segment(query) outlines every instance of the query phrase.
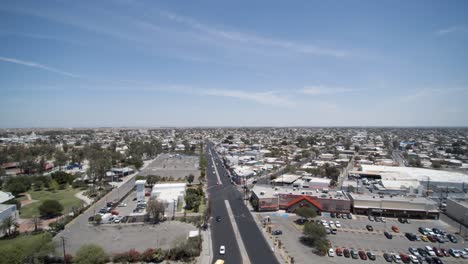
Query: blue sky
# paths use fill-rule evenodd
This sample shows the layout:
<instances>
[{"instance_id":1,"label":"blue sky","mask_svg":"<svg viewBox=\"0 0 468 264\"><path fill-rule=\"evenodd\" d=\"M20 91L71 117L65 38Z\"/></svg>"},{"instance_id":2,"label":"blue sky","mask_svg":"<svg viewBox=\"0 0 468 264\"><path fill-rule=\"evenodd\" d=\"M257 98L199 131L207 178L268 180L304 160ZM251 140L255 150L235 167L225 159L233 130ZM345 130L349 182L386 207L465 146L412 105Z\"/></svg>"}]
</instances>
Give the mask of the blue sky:
<instances>
[{"instance_id":1,"label":"blue sky","mask_svg":"<svg viewBox=\"0 0 468 264\"><path fill-rule=\"evenodd\" d=\"M0 127L172 126L468 126L468 1L191 1L121 1L3 1L0 7Z\"/></svg>"}]
</instances>

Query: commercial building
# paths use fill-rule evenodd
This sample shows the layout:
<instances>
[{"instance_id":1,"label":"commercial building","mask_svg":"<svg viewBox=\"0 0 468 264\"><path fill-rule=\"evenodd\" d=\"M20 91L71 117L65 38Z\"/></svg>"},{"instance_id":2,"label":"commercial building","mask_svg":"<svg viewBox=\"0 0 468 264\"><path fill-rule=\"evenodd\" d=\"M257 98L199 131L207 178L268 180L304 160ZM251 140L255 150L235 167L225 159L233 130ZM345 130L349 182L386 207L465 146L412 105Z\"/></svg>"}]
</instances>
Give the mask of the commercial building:
<instances>
[{"instance_id":1,"label":"commercial building","mask_svg":"<svg viewBox=\"0 0 468 264\"><path fill-rule=\"evenodd\" d=\"M9 218L7 217L12 217L15 219L19 218L18 217L17 213L18 215L17 209L15 204L2 204L13 199L14 199L14 197L11 193L7 192L0 191L0 223L2 223L4 219Z\"/></svg>"},{"instance_id":2,"label":"commercial building","mask_svg":"<svg viewBox=\"0 0 468 264\"><path fill-rule=\"evenodd\" d=\"M135 180L136 191L136 195L137 201L144 201L145 199L145 188L146 180L137 180L136 182Z\"/></svg>"},{"instance_id":3,"label":"commercial building","mask_svg":"<svg viewBox=\"0 0 468 264\"><path fill-rule=\"evenodd\" d=\"M453 219L458 222L464 225L464 226L468 226L468 199L453 199L449 198L446 202L446 214Z\"/></svg>"},{"instance_id":4,"label":"commercial building","mask_svg":"<svg viewBox=\"0 0 468 264\"><path fill-rule=\"evenodd\" d=\"M349 198L352 202L352 210L354 214L373 215L396 217L419 218L426 219L428 218L433 219L438 219L439 216L438 203L425 197L393 195L365 194L348 193Z\"/></svg>"},{"instance_id":5,"label":"commercial building","mask_svg":"<svg viewBox=\"0 0 468 264\"><path fill-rule=\"evenodd\" d=\"M160 202L164 204L166 214L172 212L174 213L177 207L178 203L184 204L184 199L186 187L186 183L164 183L162 184L155 184L152 189L151 194L151 199L155 199Z\"/></svg>"},{"instance_id":6,"label":"commercial building","mask_svg":"<svg viewBox=\"0 0 468 264\"><path fill-rule=\"evenodd\" d=\"M332 192L325 188L323 189L297 188L262 185L256 185L251 191L251 200L258 211L268 211L285 210L292 213L298 206L308 206L313 208L320 212L331 212L346 213L350 212L351 203L346 194L340 191Z\"/></svg>"}]
</instances>

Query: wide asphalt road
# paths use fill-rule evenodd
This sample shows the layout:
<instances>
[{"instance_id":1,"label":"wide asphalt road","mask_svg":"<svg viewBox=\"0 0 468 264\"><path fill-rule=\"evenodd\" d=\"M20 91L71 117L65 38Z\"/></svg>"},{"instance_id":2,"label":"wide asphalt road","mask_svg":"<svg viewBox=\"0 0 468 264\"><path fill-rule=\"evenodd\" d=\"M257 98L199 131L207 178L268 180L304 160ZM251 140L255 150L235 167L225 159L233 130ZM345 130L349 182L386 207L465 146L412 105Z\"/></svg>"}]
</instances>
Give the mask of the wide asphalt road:
<instances>
[{"instance_id":1,"label":"wide asphalt road","mask_svg":"<svg viewBox=\"0 0 468 264\"><path fill-rule=\"evenodd\" d=\"M214 252L219 252L219 245L225 241L232 243L235 238L231 225L224 221L229 221L224 202L224 200L228 200L235 218L239 231L247 252L251 264L260 263L269 263L273 264L278 262L263 235L259 229L247 207L244 203L243 196L231 183L227 173L215 151L213 143L209 142L206 146L211 149L220 178L222 186L210 188L210 200L213 206L212 214L214 218L219 214L223 220L219 223L214 222L212 226L212 239ZM218 179L213 171L212 162L207 149L208 161L208 180L209 186L216 185ZM234 259L231 259L231 255L224 258L228 263L242 263L242 259L236 242ZM229 250L226 242L226 249ZM214 259L216 261L216 253ZM220 232L223 234L216 234Z\"/></svg>"}]
</instances>

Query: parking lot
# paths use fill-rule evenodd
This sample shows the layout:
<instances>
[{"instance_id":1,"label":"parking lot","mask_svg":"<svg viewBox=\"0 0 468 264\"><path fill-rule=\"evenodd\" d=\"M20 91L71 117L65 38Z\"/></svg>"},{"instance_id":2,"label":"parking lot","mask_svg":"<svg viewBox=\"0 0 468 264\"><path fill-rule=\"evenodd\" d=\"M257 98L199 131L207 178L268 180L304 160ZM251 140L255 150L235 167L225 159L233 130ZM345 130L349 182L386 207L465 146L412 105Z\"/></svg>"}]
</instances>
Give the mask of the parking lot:
<instances>
[{"instance_id":1,"label":"parking lot","mask_svg":"<svg viewBox=\"0 0 468 264\"><path fill-rule=\"evenodd\" d=\"M144 176L151 175L155 175L163 177L170 177L174 179L184 180L187 175L193 174L195 178L194 182L197 182L200 174L198 169L199 163L199 156L191 156L179 155L177 156L169 154L162 154L138 174Z\"/></svg>"},{"instance_id":2,"label":"parking lot","mask_svg":"<svg viewBox=\"0 0 468 264\"><path fill-rule=\"evenodd\" d=\"M123 224L103 225L93 226L91 225L80 228L80 232L70 232L64 231L65 242L67 252L74 254L83 244L92 243L100 245L107 253L115 253L127 251L133 248L137 250L142 251L150 247L160 247L166 249L172 247L174 242L178 240L184 240L188 237L189 231L198 229L193 225L176 221L167 221L155 225L149 224Z\"/></svg>"},{"instance_id":3,"label":"parking lot","mask_svg":"<svg viewBox=\"0 0 468 264\"><path fill-rule=\"evenodd\" d=\"M353 219L343 219L331 218L329 214L325 214L315 219L325 219L328 221L339 221L341 225L337 230L337 235L330 234L328 237L334 249L338 247L343 248L353 248L357 250L372 251L378 256L374 263L387 263L382 256L384 252L391 253L403 253L408 254L408 247L422 248L426 246L449 249L449 248L460 249L468 247L457 234L458 243L444 242L446 243L438 243L419 241L410 241L404 236L405 232L411 232L419 236L418 227L429 228L438 228L444 230L449 233L454 234L457 230L441 221L437 220L411 220L411 224L402 224L393 218L387 218L386 223L371 221L365 216L353 216ZM277 236L284 244L285 248L291 255L295 257L296 263L309 263L313 260L319 263L348 263L364 261L359 259L346 258L342 256L328 257L320 257L313 253L311 249L303 245L298 239L302 234L301 226L294 223L297 218L294 214L278 213L259 213L260 217L270 216L273 227L272 230L282 230L284 234ZM441 257L442 263L468 263L468 259L449 257ZM383 235L384 230L394 235L392 239L388 239ZM392 225L398 227L401 231L397 234L391 230ZM368 231L365 225L371 225L374 231Z\"/></svg>"}]
</instances>

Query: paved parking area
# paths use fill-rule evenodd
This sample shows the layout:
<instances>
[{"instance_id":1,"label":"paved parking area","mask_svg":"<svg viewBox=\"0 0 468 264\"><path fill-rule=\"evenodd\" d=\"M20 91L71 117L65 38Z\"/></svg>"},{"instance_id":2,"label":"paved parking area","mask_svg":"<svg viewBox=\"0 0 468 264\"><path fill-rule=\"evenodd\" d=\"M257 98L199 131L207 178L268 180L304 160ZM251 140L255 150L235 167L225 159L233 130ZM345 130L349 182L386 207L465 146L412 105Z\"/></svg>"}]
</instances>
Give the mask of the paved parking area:
<instances>
[{"instance_id":1,"label":"paved parking area","mask_svg":"<svg viewBox=\"0 0 468 264\"><path fill-rule=\"evenodd\" d=\"M384 252L404 253L408 253L408 247L414 247L418 248L428 245L432 247L439 247L447 249L451 248L460 249L468 247L458 236L459 243L455 244L450 242L440 244L420 241L409 241L404 235L405 232L411 232L419 235L418 227L440 228L452 234L456 232L457 230L441 221L431 220L412 220L411 224L401 224L396 219L388 218L386 223L370 221L364 216L353 216L353 219L342 219L332 218L328 216L320 216L315 219L325 219L334 221L339 220L341 225L336 235L328 235L333 248L340 247L353 248L360 250L373 251L377 256L377 260L372 263L387 263L382 256ZM284 244L287 251L293 256L295 256L296 263L346 263L359 262L364 260L358 260L336 256L332 258L328 257L321 257L314 254L310 248L302 244L299 239L302 234L301 226L294 224L294 220L298 218L293 214L281 213L273 213L257 213L262 217L269 216L272 222L273 228L282 230L283 234L278 237ZM384 230L390 231L393 225L397 226L400 230L399 234L391 232L394 236L393 239L387 239L383 234ZM444 263L468 263L468 260L449 257L441 258ZM367 231L366 226L368 224L372 225L375 230L372 232Z\"/></svg>"},{"instance_id":2,"label":"paved parking area","mask_svg":"<svg viewBox=\"0 0 468 264\"><path fill-rule=\"evenodd\" d=\"M190 174L194 174L195 178L194 182L198 182L198 178L200 174L198 169L199 163L199 156L189 156L181 155L177 156L168 154L162 154L138 174L143 176L152 175L157 175L163 177L171 177L171 178L184 180L184 178Z\"/></svg>"},{"instance_id":3,"label":"paved parking area","mask_svg":"<svg viewBox=\"0 0 468 264\"><path fill-rule=\"evenodd\" d=\"M176 221L168 221L153 225L149 224L145 225L139 224L122 224L94 226L91 225L81 228L80 232L63 232L65 238L66 248L67 252L74 254L83 244L92 243L100 245L107 253L117 253L127 251L133 248L137 250L142 251L150 247L160 247L166 249L172 247L175 241L180 240L184 240L188 237L189 231L198 230L196 227L190 224Z\"/></svg>"}]
</instances>

